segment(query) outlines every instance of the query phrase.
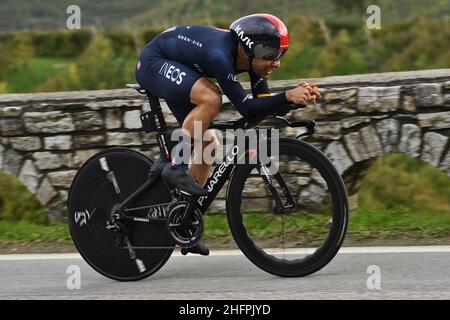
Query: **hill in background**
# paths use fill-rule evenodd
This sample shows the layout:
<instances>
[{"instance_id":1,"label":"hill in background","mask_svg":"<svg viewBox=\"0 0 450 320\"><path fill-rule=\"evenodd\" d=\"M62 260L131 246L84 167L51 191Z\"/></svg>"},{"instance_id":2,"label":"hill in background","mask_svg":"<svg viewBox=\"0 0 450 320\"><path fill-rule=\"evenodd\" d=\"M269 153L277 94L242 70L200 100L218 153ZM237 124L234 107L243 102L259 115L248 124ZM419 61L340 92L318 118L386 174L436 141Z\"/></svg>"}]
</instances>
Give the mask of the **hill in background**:
<instances>
[{"instance_id":1,"label":"hill in background","mask_svg":"<svg viewBox=\"0 0 450 320\"><path fill-rule=\"evenodd\" d=\"M450 6L448 0L375 0L371 1L361 0L281 0L277 1L257 0L244 2L240 0L173 0L169 1L159 0L102 0L98 1L82 0L77 0L76 4L80 7L82 27L110 28L151 27L165 27L174 25L196 23L216 23L220 21L227 25L233 20L242 15L258 12L269 12L288 20L297 16L303 16L311 18L320 18L328 21L353 20L360 20L368 4L376 4L381 7L382 23L389 24L413 17L420 17L428 19L448 18L450 14ZM0 5L0 31L14 31L26 29L34 29L49 30L66 27L65 23L68 16L65 9L75 2L71 0L1 0Z\"/></svg>"},{"instance_id":2,"label":"hill in background","mask_svg":"<svg viewBox=\"0 0 450 320\"><path fill-rule=\"evenodd\" d=\"M237 17L251 13L265 11L277 15L285 21L290 31L292 45L282 62L282 66L269 80L317 77L363 73L444 68L450 67L450 8L448 0L321 0L274 1L260 0L245 2L237 0L121 0L99 1L77 0L77 4L81 9L81 30L67 30L65 24L68 16L66 10L73 0L27 0L23 1L1 0L0 5L0 93L106 89L121 88L124 83L135 82L134 65L141 49L160 32L170 26L195 23L226 27ZM381 30L368 30L365 23L366 9L369 3L381 6ZM244 73L239 81L248 81Z\"/></svg>"}]
</instances>

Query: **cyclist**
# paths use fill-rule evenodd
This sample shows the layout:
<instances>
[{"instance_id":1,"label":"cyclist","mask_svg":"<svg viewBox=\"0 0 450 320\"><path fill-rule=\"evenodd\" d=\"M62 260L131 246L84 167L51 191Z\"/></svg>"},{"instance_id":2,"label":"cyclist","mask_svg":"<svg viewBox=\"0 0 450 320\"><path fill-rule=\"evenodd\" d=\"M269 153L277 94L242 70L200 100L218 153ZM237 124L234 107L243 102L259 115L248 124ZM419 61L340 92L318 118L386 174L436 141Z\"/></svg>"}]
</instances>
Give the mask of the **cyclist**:
<instances>
[{"instance_id":1,"label":"cyclist","mask_svg":"<svg viewBox=\"0 0 450 320\"><path fill-rule=\"evenodd\" d=\"M276 69L280 67L280 59L286 52L290 45L289 31L280 19L270 14L255 14L242 17L232 23L228 30L202 25L179 26L171 28L163 32L145 46L139 57L135 72L138 83L149 92L166 100L168 106L188 136L188 149L192 152L194 144L199 143L202 151L209 143L215 143L214 138L207 142L202 142L202 136L222 107L222 91L243 116L272 111L290 103L297 104L313 104L320 96L317 85L301 82L298 87L276 95L270 95L266 78ZM165 182L191 195L203 196L208 194L202 187L206 182L212 166L208 163L192 164L188 167L182 152L172 152L172 163L162 172ZM250 77L253 100L249 98L235 75L247 71ZM188 249L182 249L183 255L189 252L209 255L209 249L200 241L196 246ZM201 124L201 135L197 141L194 136L194 126L196 122ZM217 78L217 85L207 78ZM177 147L186 150L186 146L180 143Z\"/></svg>"}]
</instances>

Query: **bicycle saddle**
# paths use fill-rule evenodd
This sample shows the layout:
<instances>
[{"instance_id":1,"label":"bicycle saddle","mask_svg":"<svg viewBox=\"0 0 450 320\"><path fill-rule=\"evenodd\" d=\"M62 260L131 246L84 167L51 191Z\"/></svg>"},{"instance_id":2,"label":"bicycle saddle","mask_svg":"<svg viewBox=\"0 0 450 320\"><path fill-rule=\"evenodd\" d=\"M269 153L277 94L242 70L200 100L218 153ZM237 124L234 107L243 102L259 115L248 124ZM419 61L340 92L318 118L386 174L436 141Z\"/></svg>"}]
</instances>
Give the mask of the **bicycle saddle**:
<instances>
[{"instance_id":1,"label":"bicycle saddle","mask_svg":"<svg viewBox=\"0 0 450 320\"><path fill-rule=\"evenodd\" d=\"M143 94L147 94L147 91L142 87L138 84L126 84L126 88L127 87L134 89L140 93Z\"/></svg>"}]
</instances>

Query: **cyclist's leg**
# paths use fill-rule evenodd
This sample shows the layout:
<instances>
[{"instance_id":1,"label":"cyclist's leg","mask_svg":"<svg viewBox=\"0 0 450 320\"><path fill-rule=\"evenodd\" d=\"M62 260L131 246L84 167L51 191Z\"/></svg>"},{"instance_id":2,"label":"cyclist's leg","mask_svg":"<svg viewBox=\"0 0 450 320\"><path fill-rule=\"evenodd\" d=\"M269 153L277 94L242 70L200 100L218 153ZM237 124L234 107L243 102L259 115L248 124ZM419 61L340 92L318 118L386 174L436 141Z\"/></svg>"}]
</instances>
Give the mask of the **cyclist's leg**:
<instances>
[{"instance_id":1,"label":"cyclist's leg","mask_svg":"<svg viewBox=\"0 0 450 320\"><path fill-rule=\"evenodd\" d=\"M183 128L187 130L192 134L194 133L194 127L195 125L199 126L202 140L205 132L210 124L220 111L222 104L222 97L220 89L216 85L206 78L201 78L196 82L191 91L191 102L195 104L196 106L187 116L183 123ZM204 148L205 148L211 143L216 143L216 139L212 135L212 139L208 141L202 141L200 151L202 153L194 158L201 161L196 161L191 165L190 170L199 183L202 187L206 182L211 170L212 163L205 162L202 156Z\"/></svg>"},{"instance_id":2,"label":"cyclist's leg","mask_svg":"<svg viewBox=\"0 0 450 320\"><path fill-rule=\"evenodd\" d=\"M220 144L215 134L215 130L209 130L204 133L204 139L207 141L202 141L201 149L199 148L194 150L193 159L190 169L192 174L196 178L200 185L204 186L210 174L212 169L212 165L215 161L216 157L216 151L220 156ZM207 152L204 150L208 147Z\"/></svg>"},{"instance_id":3,"label":"cyclist's leg","mask_svg":"<svg viewBox=\"0 0 450 320\"><path fill-rule=\"evenodd\" d=\"M169 107L183 128L187 130L192 137L194 137L194 124L196 123L201 126L200 132L197 133L199 140L211 122L220 110L222 103L220 89L209 80L190 68L178 62L166 59L157 52L149 58L140 60L136 69L136 78L141 85L150 92L162 98L166 99ZM195 164L191 167L191 171L202 186L205 183L210 171L211 166L206 164ZM201 147L205 147L204 143Z\"/></svg>"},{"instance_id":4,"label":"cyclist's leg","mask_svg":"<svg viewBox=\"0 0 450 320\"><path fill-rule=\"evenodd\" d=\"M190 97L191 89L200 78L202 78L200 74L181 63L164 58L158 51L150 46L150 50L146 47L136 67L136 78L141 86L156 96L166 99L172 107L172 111L178 117L178 121L183 121L187 110L192 108ZM172 166L163 171L163 177L170 185L176 187L180 190L192 195L206 195L206 191L199 186L192 175L187 172L188 164L185 159L190 157L186 153L190 151L188 144L192 141L183 139L183 145L178 145L175 151L182 150L184 152L174 152L172 160ZM174 107L179 107L181 103L184 104L181 115ZM169 172L168 169L174 169Z\"/></svg>"},{"instance_id":5,"label":"cyclist's leg","mask_svg":"<svg viewBox=\"0 0 450 320\"><path fill-rule=\"evenodd\" d=\"M216 149L219 145L217 138L214 131L210 130L204 133L203 132L204 130L196 134L203 134L203 140L201 144L194 148L194 154L189 168L192 174L200 185L204 186L211 171L215 158L215 153ZM196 111L194 111L192 115L191 112L195 109L195 105L191 103L183 103L166 100L168 106L179 123L187 130L193 121L189 120L195 115ZM211 154L207 154L207 160L202 158L204 151L210 144L214 144L207 149L212 151Z\"/></svg>"},{"instance_id":6,"label":"cyclist's leg","mask_svg":"<svg viewBox=\"0 0 450 320\"><path fill-rule=\"evenodd\" d=\"M165 59L156 48L149 47L144 50L136 67L136 78L141 86L151 93L157 96L165 99L180 124L184 124L184 120L192 111L188 109L195 109L194 105L198 99L191 100L191 92L193 87L202 76L190 68L176 61ZM171 174L173 180L189 182L183 185L191 194L206 195L201 193L202 189L198 190L190 183L190 179L196 184L192 176L188 175L181 170L166 170L171 168L167 166L164 171L169 174L164 176L169 179ZM182 251L184 255L188 252L198 253L204 255L208 255L210 250L200 241L195 247ZM194 132L190 132L192 137Z\"/></svg>"},{"instance_id":7,"label":"cyclist's leg","mask_svg":"<svg viewBox=\"0 0 450 320\"><path fill-rule=\"evenodd\" d=\"M184 104L191 109L190 97L191 89L202 76L197 72L181 63L167 59L162 56L156 51L152 56L149 56L144 59L141 58L137 64L135 72L136 78L139 84L152 94L171 102L180 103Z\"/></svg>"},{"instance_id":8,"label":"cyclist's leg","mask_svg":"<svg viewBox=\"0 0 450 320\"><path fill-rule=\"evenodd\" d=\"M191 103L187 102L179 102L168 99L166 99L166 102L169 108L173 115L176 119L178 123L182 126L184 121L188 115L195 107L195 105Z\"/></svg>"}]
</instances>

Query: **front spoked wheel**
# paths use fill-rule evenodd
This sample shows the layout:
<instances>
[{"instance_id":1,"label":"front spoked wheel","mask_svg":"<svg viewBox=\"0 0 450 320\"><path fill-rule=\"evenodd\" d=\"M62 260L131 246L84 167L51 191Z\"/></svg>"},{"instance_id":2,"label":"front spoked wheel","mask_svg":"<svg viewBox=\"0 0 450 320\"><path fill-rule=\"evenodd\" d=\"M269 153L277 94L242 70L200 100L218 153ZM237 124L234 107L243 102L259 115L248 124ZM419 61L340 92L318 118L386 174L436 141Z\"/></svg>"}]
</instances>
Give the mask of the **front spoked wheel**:
<instances>
[{"instance_id":1,"label":"front spoked wheel","mask_svg":"<svg viewBox=\"0 0 450 320\"><path fill-rule=\"evenodd\" d=\"M146 181L152 162L142 154L126 148L112 148L96 154L86 161L77 173L72 183L68 199L68 217L71 236L78 250L86 262L98 272L112 279L123 281L135 281L149 276L161 268L169 258L174 248L173 240L167 230L164 216L165 208L161 203L169 202L171 197L162 180L158 182L130 203L127 207L127 214L146 219L154 219L149 223L138 221L133 221L113 223L114 207L132 194ZM130 255L130 247L130 243L134 252Z\"/></svg>"},{"instance_id":2,"label":"front spoked wheel","mask_svg":"<svg viewBox=\"0 0 450 320\"><path fill-rule=\"evenodd\" d=\"M345 186L340 176L332 164L320 150L305 142L292 139L279 139L279 157L271 157L271 162L265 166L258 164L250 164L238 165L230 182L227 200L227 217L234 239L244 254L258 267L272 274L287 277L300 277L316 272L329 263L337 253L344 239L348 223L348 202Z\"/></svg>"}]
</instances>

